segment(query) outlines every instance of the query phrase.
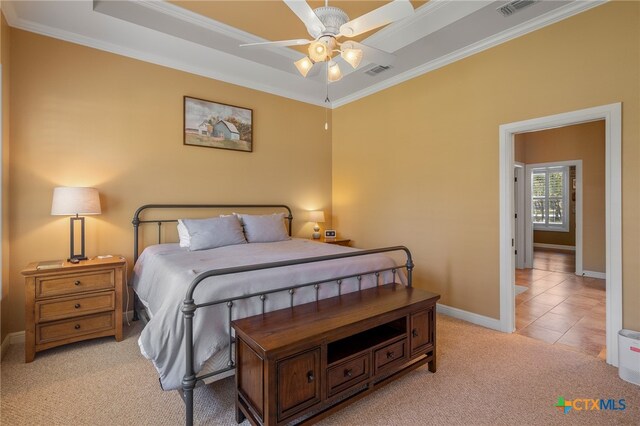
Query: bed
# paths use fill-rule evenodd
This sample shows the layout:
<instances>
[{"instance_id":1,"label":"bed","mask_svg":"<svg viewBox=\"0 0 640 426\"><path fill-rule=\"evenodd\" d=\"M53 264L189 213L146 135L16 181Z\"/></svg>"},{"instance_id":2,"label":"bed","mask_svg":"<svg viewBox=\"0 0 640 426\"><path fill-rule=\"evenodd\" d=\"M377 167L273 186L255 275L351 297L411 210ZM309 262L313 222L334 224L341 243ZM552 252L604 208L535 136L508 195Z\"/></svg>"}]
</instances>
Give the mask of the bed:
<instances>
[{"instance_id":1,"label":"bed","mask_svg":"<svg viewBox=\"0 0 640 426\"><path fill-rule=\"evenodd\" d=\"M368 250L361 250L298 238L290 238L292 221L291 209L283 205L146 205L139 208L134 215L134 269L132 284L135 294L134 311L143 310L148 321L140 336L139 343L142 354L152 361L158 371L162 388L166 390L181 389L187 405L187 418L191 414L193 389L196 385L232 374L234 370L232 320L393 282L411 285L412 262L410 252L402 246ZM184 211L193 209L226 210L261 209L284 211L283 217L288 235L280 241L252 242L193 251L178 244L162 242L163 226L176 223L179 219L167 218L166 211ZM157 244L148 245L139 256L141 228L145 224L158 226ZM400 265L384 253L402 250L406 255L406 262ZM161 219L152 219L152 213L159 211Z\"/></svg>"}]
</instances>

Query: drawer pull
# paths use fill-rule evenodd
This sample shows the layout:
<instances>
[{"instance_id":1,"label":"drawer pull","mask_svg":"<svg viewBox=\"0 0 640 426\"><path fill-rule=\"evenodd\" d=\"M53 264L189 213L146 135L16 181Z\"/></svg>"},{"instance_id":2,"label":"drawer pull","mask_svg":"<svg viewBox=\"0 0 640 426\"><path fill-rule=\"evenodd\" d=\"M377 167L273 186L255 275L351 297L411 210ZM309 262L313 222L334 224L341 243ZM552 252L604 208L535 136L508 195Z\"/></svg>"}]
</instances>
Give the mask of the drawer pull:
<instances>
[{"instance_id":1,"label":"drawer pull","mask_svg":"<svg viewBox=\"0 0 640 426\"><path fill-rule=\"evenodd\" d=\"M314 371L309 371L307 374L308 383L312 383L313 382L315 378L313 372Z\"/></svg>"},{"instance_id":2,"label":"drawer pull","mask_svg":"<svg viewBox=\"0 0 640 426\"><path fill-rule=\"evenodd\" d=\"M74 328L77 330L79 330L81 328L80 324L76 324Z\"/></svg>"},{"instance_id":3,"label":"drawer pull","mask_svg":"<svg viewBox=\"0 0 640 426\"><path fill-rule=\"evenodd\" d=\"M76 304L75 303L74 308L78 309L82 306L79 304L80 303Z\"/></svg>"},{"instance_id":4,"label":"drawer pull","mask_svg":"<svg viewBox=\"0 0 640 426\"><path fill-rule=\"evenodd\" d=\"M352 377L353 373L353 370L351 369L345 369L344 373L344 377Z\"/></svg>"},{"instance_id":5,"label":"drawer pull","mask_svg":"<svg viewBox=\"0 0 640 426\"><path fill-rule=\"evenodd\" d=\"M414 337L418 337L418 330L414 328L412 331L412 336Z\"/></svg>"},{"instance_id":6,"label":"drawer pull","mask_svg":"<svg viewBox=\"0 0 640 426\"><path fill-rule=\"evenodd\" d=\"M78 280L76 280L74 283L74 285L78 286L82 283Z\"/></svg>"},{"instance_id":7,"label":"drawer pull","mask_svg":"<svg viewBox=\"0 0 640 426\"><path fill-rule=\"evenodd\" d=\"M388 351L386 355L387 359L393 359L394 357L394 352L392 351Z\"/></svg>"}]
</instances>

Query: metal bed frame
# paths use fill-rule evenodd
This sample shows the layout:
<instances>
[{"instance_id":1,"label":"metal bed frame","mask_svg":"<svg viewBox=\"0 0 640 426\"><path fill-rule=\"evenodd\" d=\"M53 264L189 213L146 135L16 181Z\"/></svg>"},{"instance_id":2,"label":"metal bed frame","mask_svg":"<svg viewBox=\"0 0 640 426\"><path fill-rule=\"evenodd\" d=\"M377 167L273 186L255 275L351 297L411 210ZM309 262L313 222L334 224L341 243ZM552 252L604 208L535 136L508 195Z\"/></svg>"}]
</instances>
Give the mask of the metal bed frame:
<instances>
[{"instance_id":1,"label":"metal bed frame","mask_svg":"<svg viewBox=\"0 0 640 426\"><path fill-rule=\"evenodd\" d=\"M321 256L205 271L194 278L187 291L181 308L185 325L185 342L186 370L182 383L183 387L181 395L185 403L186 409L185 424L189 426L193 424L193 392L197 384L208 378L236 369L232 351L235 341L231 324L233 319L233 308L235 303L241 300L254 299L262 305L262 314L265 314L265 302L269 295L288 292L290 296L290 307L294 307L294 296L299 289L313 286L315 293L315 302L319 300L320 285L338 285L338 295L342 295L342 284L344 279L357 278L359 292L362 288L362 276L373 275L377 286L381 285L379 277L382 272L392 271L394 283L399 269L405 269L407 276L407 286L412 287L412 271L414 267L411 253L406 246L394 246L332 255ZM375 254L402 251L406 254L406 264L390 268L384 268L351 275L335 277L326 280L316 281L219 300L196 303L194 299L194 290L207 278L231 274L261 270ZM205 308L218 305L226 305L228 310L229 328L229 343L227 367L208 373L197 376L193 368L194 361L193 340L193 318L197 309ZM134 229L134 265L139 255L139 228L141 224L158 224L158 244L162 243L162 224L167 223L176 223L178 219L139 219L143 211L153 209L232 209L255 208L287 209L288 232L291 237L293 216L289 207L285 205L272 205L250 204L240 205L218 204L151 204L142 206L136 210L132 221ZM137 308L140 302L134 291L134 320L138 320Z\"/></svg>"}]
</instances>

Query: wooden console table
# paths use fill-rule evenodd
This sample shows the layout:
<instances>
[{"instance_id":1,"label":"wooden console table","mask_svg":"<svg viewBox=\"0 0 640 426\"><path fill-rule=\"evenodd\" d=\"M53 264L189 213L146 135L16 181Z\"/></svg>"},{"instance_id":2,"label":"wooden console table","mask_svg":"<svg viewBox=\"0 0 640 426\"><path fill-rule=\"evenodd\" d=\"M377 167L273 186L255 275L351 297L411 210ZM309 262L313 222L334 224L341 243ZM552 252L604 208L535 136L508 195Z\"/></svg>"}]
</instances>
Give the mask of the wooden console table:
<instances>
[{"instance_id":1,"label":"wooden console table","mask_svg":"<svg viewBox=\"0 0 640 426\"><path fill-rule=\"evenodd\" d=\"M264 425L276 425L319 420L426 363L431 373L436 371L435 305L440 296L426 291L397 284L390 284L234 321L233 326L236 332L236 415L239 423L247 416L252 423Z\"/></svg>"}]
</instances>

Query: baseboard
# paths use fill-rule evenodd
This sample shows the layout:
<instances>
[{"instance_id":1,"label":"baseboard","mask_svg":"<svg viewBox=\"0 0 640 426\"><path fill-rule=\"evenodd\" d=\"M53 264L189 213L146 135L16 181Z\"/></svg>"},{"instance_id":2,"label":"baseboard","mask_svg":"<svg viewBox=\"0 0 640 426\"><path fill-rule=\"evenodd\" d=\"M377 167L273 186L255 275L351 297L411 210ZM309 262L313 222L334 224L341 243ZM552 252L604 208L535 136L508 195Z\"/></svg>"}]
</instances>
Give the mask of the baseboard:
<instances>
[{"instance_id":1,"label":"baseboard","mask_svg":"<svg viewBox=\"0 0 640 426\"><path fill-rule=\"evenodd\" d=\"M437 306L437 312L451 317L459 319L494 330L501 331L501 324L499 320L456 308L438 303Z\"/></svg>"},{"instance_id":2,"label":"baseboard","mask_svg":"<svg viewBox=\"0 0 640 426\"><path fill-rule=\"evenodd\" d=\"M582 276L588 277L601 279L605 279L606 281L606 273L592 271L584 270L583 269Z\"/></svg>"},{"instance_id":3,"label":"baseboard","mask_svg":"<svg viewBox=\"0 0 640 426\"><path fill-rule=\"evenodd\" d=\"M24 343L25 339L25 331L20 331L18 332L11 333L6 336L1 345L1 350L0 359L4 357L10 345L21 343Z\"/></svg>"},{"instance_id":4,"label":"baseboard","mask_svg":"<svg viewBox=\"0 0 640 426\"><path fill-rule=\"evenodd\" d=\"M562 245L553 244L539 243L534 243L533 246L539 248L544 248L560 250L569 251L576 251L576 247L574 246Z\"/></svg>"}]
</instances>

